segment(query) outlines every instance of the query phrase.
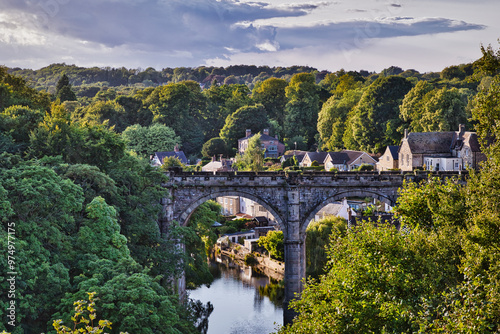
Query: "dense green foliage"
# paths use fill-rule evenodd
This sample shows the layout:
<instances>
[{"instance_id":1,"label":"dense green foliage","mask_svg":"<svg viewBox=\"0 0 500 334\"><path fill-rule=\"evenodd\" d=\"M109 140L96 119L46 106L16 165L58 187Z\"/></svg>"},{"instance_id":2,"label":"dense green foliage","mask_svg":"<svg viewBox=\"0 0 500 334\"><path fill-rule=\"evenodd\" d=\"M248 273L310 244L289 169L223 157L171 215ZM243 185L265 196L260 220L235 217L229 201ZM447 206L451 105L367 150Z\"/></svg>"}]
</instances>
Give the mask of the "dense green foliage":
<instances>
[{"instance_id":1,"label":"dense green foliage","mask_svg":"<svg viewBox=\"0 0 500 334\"><path fill-rule=\"evenodd\" d=\"M168 195L161 185L165 180L164 174L150 166L149 161L126 153L125 141L120 134L91 118L83 120L67 102L48 104L47 95L27 87L25 81L9 76L2 68L0 84L4 89L0 111L1 148L0 157L0 245L2 254L10 254L15 260L9 263L6 255L0 259L1 272L17 272L15 298L2 294L0 315L5 320L9 300L15 300L16 306L15 328L2 321L0 330L6 329L15 333L34 332L51 332L53 320L60 319L69 324L74 301L85 299L88 292L97 292L100 299L98 310L102 317L114 323L112 333L123 331L138 333L195 333L198 310L179 303L172 280L181 274L189 258L177 245L178 241L188 237L189 232L173 225L168 234L159 232L158 222L161 212L160 199ZM5 292L9 290L8 276L0 278L0 286Z\"/></svg>"},{"instance_id":2,"label":"dense green foliage","mask_svg":"<svg viewBox=\"0 0 500 334\"><path fill-rule=\"evenodd\" d=\"M445 180L434 178L420 184L408 183L401 189L395 211L403 226L400 232L391 225L383 226L366 223L344 232L334 231L327 247L328 261L325 273L316 280L309 280L300 298L290 304L299 313L293 324L281 329L279 333L416 333L497 333L500 329L499 268L500 212L497 207L500 200L500 153L498 149L499 122L498 101L500 83L497 72L499 68L498 55L483 48L483 59L476 64L476 74L486 72L495 74L489 85L482 87L472 102L472 114L488 157L479 171L471 171L466 185L451 179ZM426 96L429 86L417 85L419 90L406 104L408 115L412 114L416 103L424 102L416 96ZM443 77L462 77L461 68L447 70ZM414 111L427 109L417 107Z\"/></svg>"},{"instance_id":3,"label":"dense green foliage","mask_svg":"<svg viewBox=\"0 0 500 334\"><path fill-rule=\"evenodd\" d=\"M259 239L258 244L263 247L267 250L271 258L275 259L279 261L284 261L284 237L282 231L269 231L266 236L261 236Z\"/></svg>"},{"instance_id":4,"label":"dense green foliage","mask_svg":"<svg viewBox=\"0 0 500 334\"><path fill-rule=\"evenodd\" d=\"M472 172L467 186L435 180L419 185L405 185L396 210L405 228L403 234L390 227L359 226L354 233L346 233L333 222L325 227L311 225L312 251L321 258L326 232L333 231L326 270L319 271L320 262L311 262L310 273L320 278L307 284L302 299L292 304L300 314L295 324L283 332L498 332L500 260L499 246L500 158L500 51L482 46L482 57L473 63L447 67L440 73L424 73L392 67L379 74L362 71L326 73L307 67L276 68L244 66L133 70L104 68L87 69L57 64L36 71L0 68L0 245L2 254L8 254L9 229L15 228L16 312L16 329L0 323L0 328L16 332L48 332L55 318L69 324L74 300L86 299L87 293L96 291L100 299L99 314L114 323L113 332L150 333L194 333L197 316L206 316L211 309L193 303L179 304L172 281L185 270L190 288L211 282L205 259L215 237L209 226L218 219L218 209L212 202L197 209L188 227L172 226L165 232L157 227L162 208L158 200L167 196L161 185L166 179L162 171L151 167L148 158L153 151L168 150L178 143L192 161L201 156L203 145L208 142L204 155L219 154L224 146L233 153L248 128L255 134L267 127L291 148L337 150L342 148L380 152L386 145L399 143L405 128L415 131L457 130L459 122L475 126L488 157L481 171ZM283 260L283 235L276 232L264 242L272 257ZM244 168L259 170L261 163L256 149ZM0 316L5 320L8 298L4 293L0 300ZM0 271L10 272L6 256L0 258ZM0 278L2 292L10 288L5 276ZM228 231L246 223L236 221L225 227ZM185 242L187 253L178 246L179 240Z\"/></svg>"}]
</instances>

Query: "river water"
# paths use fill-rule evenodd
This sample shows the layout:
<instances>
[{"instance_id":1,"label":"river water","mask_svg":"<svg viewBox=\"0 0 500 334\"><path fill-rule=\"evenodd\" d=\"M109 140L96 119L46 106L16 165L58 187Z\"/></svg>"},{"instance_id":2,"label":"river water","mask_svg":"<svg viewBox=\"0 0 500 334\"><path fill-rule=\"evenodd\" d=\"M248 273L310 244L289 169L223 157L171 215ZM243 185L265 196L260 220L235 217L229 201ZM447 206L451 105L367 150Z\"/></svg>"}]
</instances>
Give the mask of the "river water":
<instances>
[{"instance_id":1,"label":"river water","mask_svg":"<svg viewBox=\"0 0 500 334\"><path fill-rule=\"evenodd\" d=\"M267 290L274 297L277 285L272 283L268 277L257 274L249 268L241 268L228 261L224 263L218 262L211 263L211 271L215 279L209 288L205 286L189 292L190 298L201 301L205 304L210 301L215 308L209 318L208 334L263 334L276 332L279 325L283 323L282 299L274 298L274 302L268 297L259 291Z\"/></svg>"}]
</instances>

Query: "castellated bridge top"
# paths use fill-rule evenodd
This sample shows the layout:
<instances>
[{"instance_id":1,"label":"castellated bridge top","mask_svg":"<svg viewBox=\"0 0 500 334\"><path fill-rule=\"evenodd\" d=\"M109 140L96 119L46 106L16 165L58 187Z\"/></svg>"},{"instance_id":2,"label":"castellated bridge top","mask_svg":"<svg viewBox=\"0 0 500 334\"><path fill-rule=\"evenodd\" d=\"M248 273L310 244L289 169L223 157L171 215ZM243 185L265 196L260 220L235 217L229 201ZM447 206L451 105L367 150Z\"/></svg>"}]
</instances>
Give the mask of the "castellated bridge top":
<instances>
[{"instance_id":1,"label":"castellated bridge top","mask_svg":"<svg viewBox=\"0 0 500 334\"><path fill-rule=\"evenodd\" d=\"M431 172L426 171L414 172L277 172L183 172L179 169L170 169L167 173L169 180L162 185L169 190L170 198L163 198L164 217L160 227L162 232L166 232L170 222L175 220L184 225L197 207L208 200L223 196L242 196L254 201L266 208L275 218L284 234L285 254L285 284L284 323L292 322L295 313L287 308L288 303L302 291L302 280L305 276L306 259L305 254L305 238L307 226L317 212L330 203L351 197L372 197L391 206L395 205L398 195L398 189L402 187L404 182L419 182L432 176L444 179L452 177L458 178L461 182L465 182L468 172Z\"/></svg>"}]
</instances>

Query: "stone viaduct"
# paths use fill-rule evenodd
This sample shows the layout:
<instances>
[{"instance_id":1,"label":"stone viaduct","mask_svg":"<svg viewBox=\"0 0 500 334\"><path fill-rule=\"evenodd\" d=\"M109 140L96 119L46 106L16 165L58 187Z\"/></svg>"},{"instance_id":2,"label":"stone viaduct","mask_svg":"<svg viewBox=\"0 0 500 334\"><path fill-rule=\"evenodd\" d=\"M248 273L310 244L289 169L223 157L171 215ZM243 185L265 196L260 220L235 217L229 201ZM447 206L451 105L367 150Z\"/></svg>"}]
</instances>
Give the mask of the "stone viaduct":
<instances>
[{"instance_id":1,"label":"stone viaduct","mask_svg":"<svg viewBox=\"0 0 500 334\"><path fill-rule=\"evenodd\" d=\"M189 221L190 216L197 207L208 200L223 196L240 196L253 200L267 209L275 218L284 234L285 254L285 282L284 323L293 321L294 312L288 309L288 303L302 291L302 280L305 276L306 261L305 254L305 239L307 226L319 210L329 203L351 197L371 197L394 207L398 195L397 191L403 185L403 181L420 181L430 176L429 172L419 172L402 174L401 172L306 172L302 173L291 172L184 172L173 169L166 173L170 180L162 186L170 190L170 198L164 198L162 202L164 213L160 228L165 233L168 229L168 224L174 220L184 225ZM451 172L436 172L431 175L443 177L459 176L463 181L465 175Z\"/></svg>"}]
</instances>

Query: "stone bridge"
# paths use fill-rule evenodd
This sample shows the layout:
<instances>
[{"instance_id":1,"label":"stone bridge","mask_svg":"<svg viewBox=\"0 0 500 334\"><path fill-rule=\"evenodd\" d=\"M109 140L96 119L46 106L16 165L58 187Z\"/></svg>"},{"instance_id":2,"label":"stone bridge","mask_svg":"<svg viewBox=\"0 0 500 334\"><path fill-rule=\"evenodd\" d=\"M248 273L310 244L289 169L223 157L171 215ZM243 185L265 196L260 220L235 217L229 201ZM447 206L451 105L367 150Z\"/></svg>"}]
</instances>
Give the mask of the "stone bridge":
<instances>
[{"instance_id":1,"label":"stone bridge","mask_svg":"<svg viewBox=\"0 0 500 334\"><path fill-rule=\"evenodd\" d=\"M329 203L351 197L371 197L394 207L398 194L398 189L402 186L404 181L418 181L426 179L429 175L438 176L442 178L457 176L464 180L465 173L443 172L434 173L424 172L407 173L395 172L287 172L183 172L172 169L167 174L170 180L162 186L170 190L171 197L163 199L164 215L160 228L165 233L168 229L168 224L174 220L183 225L187 224L190 216L197 207L208 200L223 196L241 196L257 202L268 210L275 218L284 234L285 254L285 284L284 323L291 322L295 314L288 307L288 303L302 291L302 280L305 276L306 261L305 254L305 246L306 228L317 212Z\"/></svg>"}]
</instances>

